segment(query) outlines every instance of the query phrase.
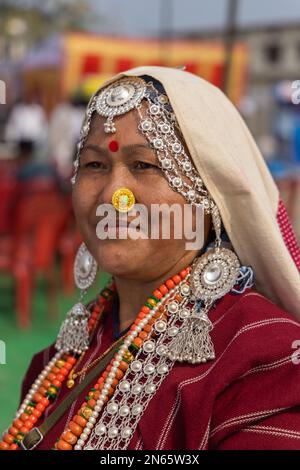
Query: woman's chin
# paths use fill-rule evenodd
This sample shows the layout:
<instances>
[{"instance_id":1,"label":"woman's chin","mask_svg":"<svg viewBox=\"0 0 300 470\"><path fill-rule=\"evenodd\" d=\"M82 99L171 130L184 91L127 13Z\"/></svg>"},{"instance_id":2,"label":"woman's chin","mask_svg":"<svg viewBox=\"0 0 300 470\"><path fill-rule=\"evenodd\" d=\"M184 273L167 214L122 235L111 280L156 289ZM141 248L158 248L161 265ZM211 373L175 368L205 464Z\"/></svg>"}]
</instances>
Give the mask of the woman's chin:
<instances>
[{"instance_id":1,"label":"woman's chin","mask_svg":"<svg viewBox=\"0 0 300 470\"><path fill-rule=\"evenodd\" d=\"M133 260L138 260L134 253L135 251L124 244L124 246L119 246L115 243L107 243L105 247L98 247L96 259L100 269L115 276L122 276L128 274L128 272L133 270Z\"/></svg>"}]
</instances>

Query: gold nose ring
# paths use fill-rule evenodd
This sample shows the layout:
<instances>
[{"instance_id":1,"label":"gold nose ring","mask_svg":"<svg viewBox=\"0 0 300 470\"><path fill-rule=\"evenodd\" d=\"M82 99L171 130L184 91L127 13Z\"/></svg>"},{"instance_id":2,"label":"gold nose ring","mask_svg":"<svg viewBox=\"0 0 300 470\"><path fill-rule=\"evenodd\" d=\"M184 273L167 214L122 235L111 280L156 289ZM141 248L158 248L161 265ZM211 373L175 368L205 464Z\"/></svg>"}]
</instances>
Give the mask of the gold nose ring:
<instances>
[{"instance_id":1,"label":"gold nose ring","mask_svg":"<svg viewBox=\"0 0 300 470\"><path fill-rule=\"evenodd\" d=\"M132 208L135 203L135 197L131 190L127 188L120 188L114 192L112 198L112 203L116 210L120 212L128 212Z\"/></svg>"}]
</instances>

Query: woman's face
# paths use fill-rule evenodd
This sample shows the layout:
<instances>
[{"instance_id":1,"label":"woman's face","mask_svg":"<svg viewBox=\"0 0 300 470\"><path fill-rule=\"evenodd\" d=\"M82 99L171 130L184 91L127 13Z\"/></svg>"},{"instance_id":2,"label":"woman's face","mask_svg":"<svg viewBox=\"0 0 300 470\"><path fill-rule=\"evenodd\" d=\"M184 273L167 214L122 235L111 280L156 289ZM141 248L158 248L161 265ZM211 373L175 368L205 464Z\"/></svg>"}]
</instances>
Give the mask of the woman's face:
<instances>
[{"instance_id":1,"label":"woman's face","mask_svg":"<svg viewBox=\"0 0 300 470\"><path fill-rule=\"evenodd\" d=\"M96 233L96 226L102 217L96 215L97 207L101 204L111 204L113 193L122 186L131 190L135 197L135 202L144 205L148 209L150 226L151 204L158 204L165 203L169 205L176 203L182 207L187 202L182 195L172 190L158 165L158 161L154 150L150 148L148 142L138 129L138 116L135 109L115 119L117 130L115 134L108 134L104 132L104 125L105 119L97 114L93 116L90 131L81 154L80 165L73 191L73 203L76 219L82 236L89 250L98 263L100 269L115 276L131 279L138 279L147 282L162 276L166 273L181 260L186 260L186 266L190 263L199 250L186 251L186 238L175 239L173 235L173 224L171 224L170 235L169 239L132 239L128 237L124 239L99 239ZM118 141L118 151L111 151L109 145L111 141ZM204 238L205 241L211 224L206 219ZM132 219L128 212L128 222ZM195 213L192 220L195 225Z\"/></svg>"}]
</instances>

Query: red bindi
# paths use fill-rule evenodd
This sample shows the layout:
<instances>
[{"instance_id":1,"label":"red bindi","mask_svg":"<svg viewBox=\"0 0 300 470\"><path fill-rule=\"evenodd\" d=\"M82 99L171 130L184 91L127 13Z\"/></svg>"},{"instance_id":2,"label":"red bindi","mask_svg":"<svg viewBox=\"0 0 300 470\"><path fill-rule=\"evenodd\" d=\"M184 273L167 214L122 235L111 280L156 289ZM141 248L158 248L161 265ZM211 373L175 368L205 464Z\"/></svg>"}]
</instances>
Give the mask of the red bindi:
<instances>
[{"instance_id":1,"label":"red bindi","mask_svg":"<svg viewBox=\"0 0 300 470\"><path fill-rule=\"evenodd\" d=\"M109 143L109 147L110 151L115 152L117 152L119 148L119 145L117 141L114 140Z\"/></svg>"}]
</instances>

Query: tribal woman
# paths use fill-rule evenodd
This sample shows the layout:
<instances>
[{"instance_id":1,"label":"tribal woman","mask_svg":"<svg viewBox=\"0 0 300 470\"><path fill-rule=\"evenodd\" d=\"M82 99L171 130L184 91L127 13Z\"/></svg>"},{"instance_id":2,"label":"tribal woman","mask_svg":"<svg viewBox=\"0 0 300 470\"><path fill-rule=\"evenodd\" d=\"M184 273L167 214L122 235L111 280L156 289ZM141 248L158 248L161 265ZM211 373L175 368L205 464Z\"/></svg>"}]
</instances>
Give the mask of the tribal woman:
<instances>
[{"instance_id":1,"label":"tribal woman","mask_svg":"<svg viewBox=\"0 0 300 470\"><path fill-rule=\"evenodd\" d=\"M73 178L73 202L76 219L84 241L76 256L74 270L76 283L81 291L80 301L71 309L61 327L56 341L48 348L34 356L23 382L21 404L13 422L3 435L0 448L12 450L94 450L295 449L300 449L300 281L300 250L276 186L252 137L236 109L219 89L200 78L183 70L159 67L139 67L117 75L103 85L90 100L81 132ZM191 208L190 228L197 225L197 214L202 210L201 246L187 246L187 236L157 236L126 237L136 206L142 206L147 214L144 220L150 219L149 209L163 203L168 207ZM93 300L83 302L83 297L94 279L98 268L111 275L110 281ZM103 206L112 208L117 221L100 225L105 220ZM140 217L140 234L146 234ZM174 219L170 220L170 230L176 226Z\"/></svg>"}]
</instances>

